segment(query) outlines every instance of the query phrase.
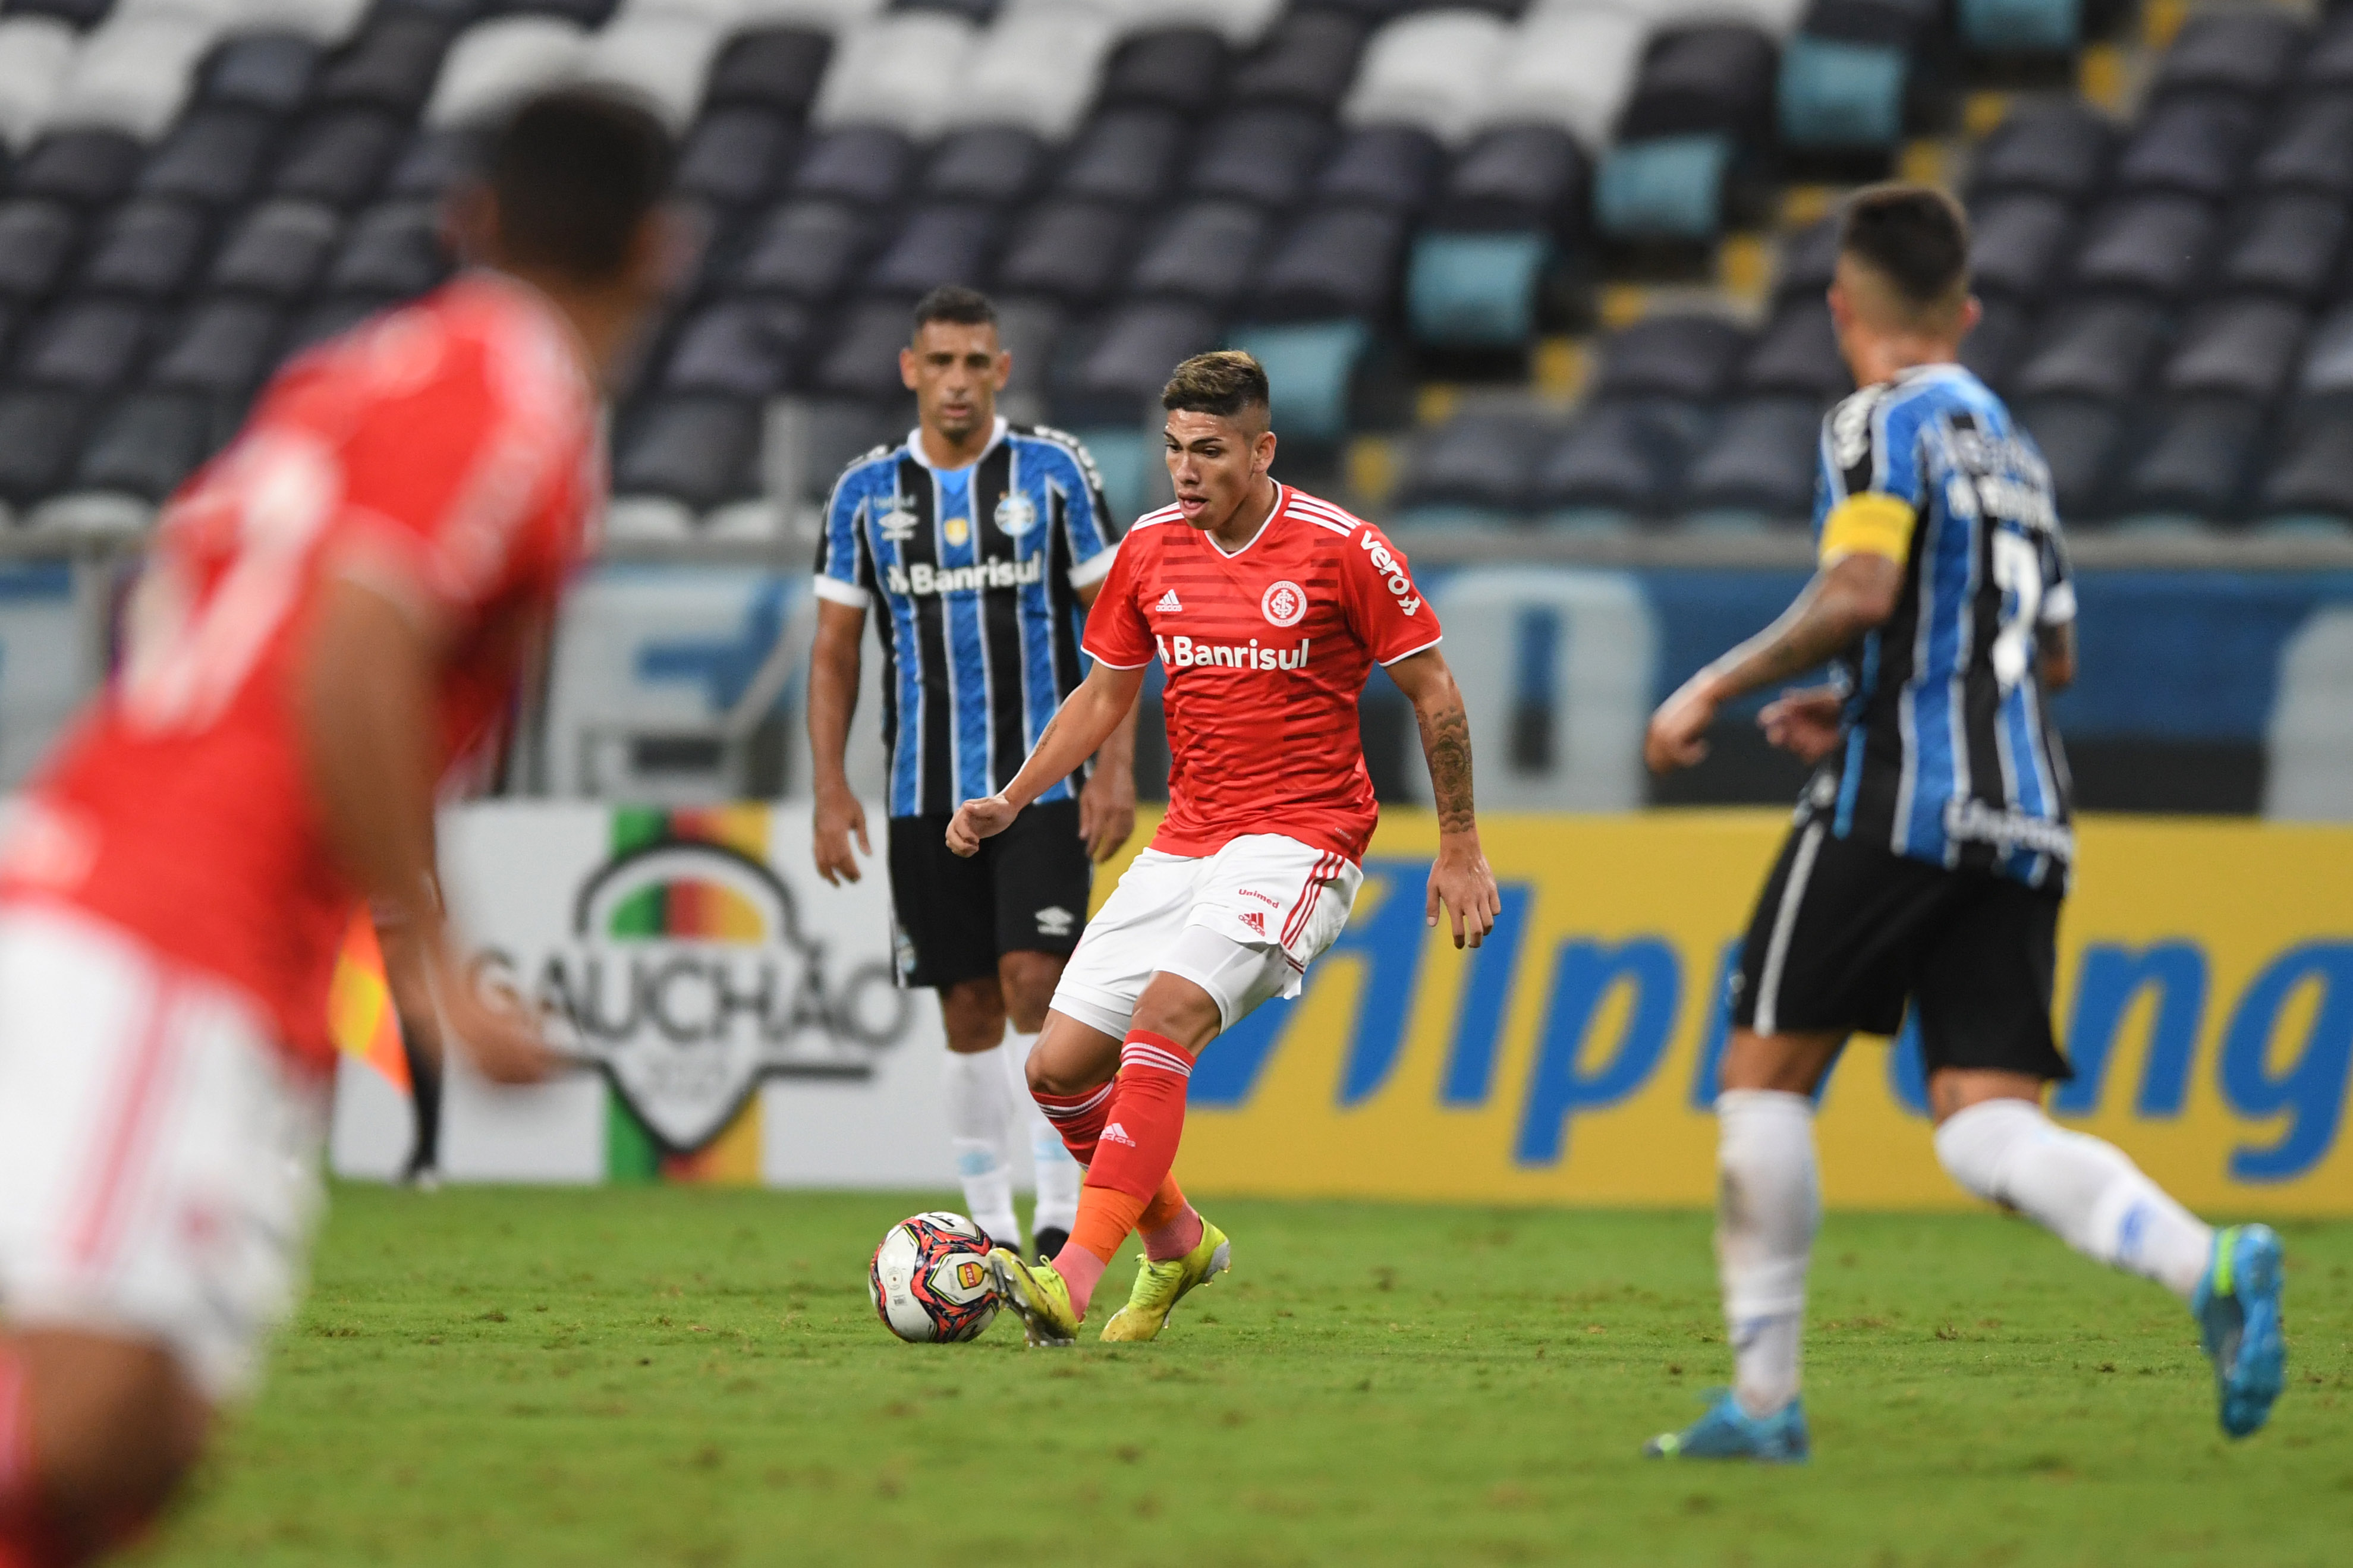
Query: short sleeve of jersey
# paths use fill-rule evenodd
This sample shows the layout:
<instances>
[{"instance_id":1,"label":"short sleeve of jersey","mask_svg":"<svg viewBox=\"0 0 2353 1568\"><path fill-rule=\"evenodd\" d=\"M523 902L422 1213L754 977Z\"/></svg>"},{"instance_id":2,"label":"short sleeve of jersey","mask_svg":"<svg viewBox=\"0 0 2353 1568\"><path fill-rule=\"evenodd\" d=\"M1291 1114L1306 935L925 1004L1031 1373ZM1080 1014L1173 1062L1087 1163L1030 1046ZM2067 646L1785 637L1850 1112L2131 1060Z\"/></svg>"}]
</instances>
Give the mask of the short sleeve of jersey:
<instances>
[{"instance_id":1,"label":"short sleeve of jersey","mask_svg":"<svg viewBox=\"0 0 2353 1568\"><path fill-rule=\"evenodd\" d=\"M1413 580L1407 558L1368 522L1351 534L1344 548L1340 576L1341 594L1351 624L1377 663L1386 666L1437 645L1443 636L1438 618Z\"/></svg>"},{"instance_id":2,"label":"short sleeve of jersey","mask_svg":"<svg viewBox=\"0 0 2353 1568\"><path fill-rule=\"evenodd\" d=\"M1092 658L1115 668L1134 670L1150 663L1156 654L1156 645L1135 594L1141 558L1146 552L1148 531L1137 530L1111 550L1112 558L1100 592L1089 611L1082 647Z\"/></svg>"},{"instance_id":3,"label":"short sleeve of jersey","mask_svg":"<svg viewBox=\"0 0 2353 1568\"><path fill-rule=\"evenodd\" d=\"M828 505L824 531L820 537L814 589L819 598L861 610L870 605L875 578L863 525L866 498L863 486L857 482L866 471L865 464L854 465L837 482Z\"/></svg>"},{"instance_id":4,"label":"short sleeve of jersey","mask_svg":"<svg viewBox=\"0 0 2353 1568\"><path fill-rule=\"evenodd\" d=\"M2072 570L2064 542L2056 525L2040 533L2044 588L2037 617L2041 626L2054 626L2071 623L2076 618L2078 606Z\"/></svg>"},{"instance_id":5,"label":"short sleeve of jersey","mask_svg":"<svg viewBox=\"0 0 2353 1568\"><path fill-rule=\"evenodd\" d=\"M1074 588L1102 580L1112 569L1119 539L1106 501L1100 475L1089 453L1076 439L1052 432L1040 433L1064 449L1070 460L1069 482L1062 485L1061 525L1071 563L1068 578Z\"/></svg>"}]
</instances>

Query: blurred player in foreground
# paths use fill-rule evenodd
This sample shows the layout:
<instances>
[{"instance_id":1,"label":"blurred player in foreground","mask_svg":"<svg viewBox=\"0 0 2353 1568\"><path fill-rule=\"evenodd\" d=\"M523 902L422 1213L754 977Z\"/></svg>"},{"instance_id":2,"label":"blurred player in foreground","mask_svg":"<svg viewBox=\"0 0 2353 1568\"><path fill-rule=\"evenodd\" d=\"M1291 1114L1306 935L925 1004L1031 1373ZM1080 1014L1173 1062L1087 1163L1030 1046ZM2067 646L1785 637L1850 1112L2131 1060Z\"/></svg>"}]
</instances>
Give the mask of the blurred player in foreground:
<instances>
[{"instance_id":1,"label":"blurred player in foreground","mask_svg":"<svg viewBox=\"0 0 2353 1568\"><path fill-rule=\"evenodd\" d=\"M1820 570L1787 615L1689 680L1651 720L1646 760L1660 773L1699 761L1706 730L1727 700L1834 660L1835 685L1785 694L1760 716L1769 740L1820 767L1757 904L1744 948L1720 1096L1718 1256L1736 1382L1693 1427L1652 1441L1651 1455L1799 1461L1809 1454L1798 1373L1806 1279L1820 1204L1811 1121L1815 1094L1852 1032L1894 1035L1909 1001L1919 1024L1939 1162L1970 1193L2026 1215L2090 1258L2161 1282L2190 1306L2216 1369L2223 1429L2237 1437L2263 1426L2283 1379L2279 1240L2262 1225L2211 1230L2164 1193L2114 1146L2052 1123L2040 1106L2047 1084L2073 1076L2050 1027L2056 925L2073 851L2067 770L2044 699L2073 679L2075 603L2044 462L1995 394L1954 361L1979 310L1968 289L1967 221L1947 195L1901 184L1860 193L1848 206L1830 300L1843 354L1861 389L1825 419L1817 511Z\"/></svg>"},{"instance_id":2,"label":"blurred player in foreground","mask_svg":"<svg viewBox=\"0 0 2353 1568\"><path fill-rule=\"evenodd\" d=\"M406 918L452 1038L491 1079L529 1082L554 1065L530 1021L489 1005L473 986L431 891L436 782L496 735L524 668L537 656L602 489L595 383L630 342L664 279L669 136L644 110L589 91L542 96L518 110L496 137L487 179L457 197L450 217L476 267L435 294L300 357L267 388L245 430L167 508L128 617L122 669L33 789L0 860L0 1566L37 1568L86 1562L136 1536L198 1457L216 1411L251 1384L262 1337L290 1309L318 1194L315 1175L330 1065L324 999L340 938L363 897Z\"/></svg>"},{"instance_id":3,"label":"blurred player in foreground","mask_svg":"<svg viewBox=\"0 0 2353 1568\"><path fill-rule=\"evenodd\" d=\"M1036 1099L1088 1172L1071 1238L1051 1262L1032 1266L1005 1249L991 1255L998 1285L1037 1345L1072 1342L1109 1260L1132 1229L1141 1230L1146 1253L1127 1304L1102 1330L1108 1342L1154 1339L1180 1297L1229 1266L1229 1240L1190 1206L1172 1176L1191 1070L1201 1049L1268 998L1298 994L1304 971L1345 927L1378 812L1361 749L1357 700L1373 662L1385 668L1416 711L1440 825L1440 847L1425 891L1429 923L1447 906L1458 949L1492 931L1499 896L1476 834L1468 718L1439 645L1441 629L1400 556L1369 523L1273 479L1269 384L1248 354L1221 351L1185 362L1164 391L1166 454L1176 503L1140 519L1124 541L1088 618L1084 647L1096 663L1002 793L964 803L946 831L948 847L966 857L1096 748L1130 710L1155 656L1166 668L1171 805L1155 841L1126 870L1065 968L1029 1073Z\"/></svg>"},{"instance_id":4,"label":"blurred player in foreground","mask_svg":"<svg viewBox=\"0 0 2353 1568\"><path fill-rule=\"evenodd\" d=\"M1008 1144L1017 1121L1028 1124L1038 1178L1032 1248L1056 1252L1075 1218L1080 1173L1053 1131L1017 1089L1060 976L1086 921L1093 863L1113 855L1134 832L1133 718L1108 734L1092 766L1050 782L1013 826L976 859L950 856L941 837L958 801L1007 782L1080 679L1079 619L1099 591L1118 542L1091 458L1061 432L1007 423L994 404L1011 370L990 300L971 289L947 285L919 300L900 369L917 402L918 427L900 445L869 453L843 473L831 498L814 588L820 601L807 711L815 777L814 857L828 883L861 877L851 844L871 854L863 811L843 765L868 607L877 608L883 655L882 720L888 753L888 855L897 983L938 991L947 1047L944 1089L952 1143L970 1215L994 1241L1018 1246Z\"/></svg>"}]
</instances>

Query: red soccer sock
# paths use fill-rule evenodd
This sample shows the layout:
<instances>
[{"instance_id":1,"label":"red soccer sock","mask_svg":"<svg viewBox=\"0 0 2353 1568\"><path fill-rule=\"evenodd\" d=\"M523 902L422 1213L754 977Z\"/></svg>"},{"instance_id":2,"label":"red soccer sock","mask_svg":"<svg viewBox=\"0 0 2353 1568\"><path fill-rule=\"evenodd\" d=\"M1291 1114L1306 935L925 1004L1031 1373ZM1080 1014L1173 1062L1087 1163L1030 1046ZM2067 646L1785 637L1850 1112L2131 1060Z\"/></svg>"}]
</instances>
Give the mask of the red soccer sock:
<instances>
[{"instance_id":1,"label":"red soccer sock","mask_svg":"<svg viewBox=\"0 0 2353 1568\"><path fill-rule=\"evenodd\" d=\"M1159 1262L1182 1258L1200 1243L1204 1231L1203 1221L1186 1198L1172 1173L1166 1178L1136 1224L1148 1258Z\"/></svg>"},{"instance_id":2,"label":"red soccer sock","mask_svg":"<svg viewBox=\"0 0 2353 1568\"><path fill-rule=\"evenodd\" d=\"M1088 1178L1088 1184L1131 1194L1145 1205L1155 1196L1171 1170L1183 1131L1187 1088L1195 1058L1174 1041L1147 1030L1131 1029L1123 1046L1121 1066Z\"/></svg>"},{"instance_id":3,"label":"red soccer sock","mask_svg":"<svg viewBox=\"0 0 2353 1568\"><path fill-rule=\"evenodd\" d=\"M1061 1138L1067 1149L1081 1166L1092 1165L1099 1138L1107 1121L1116 1082L1106 1082L1075 1095L1062 1096L1033 1091L1033 1100Z\"/></svg>"}]
</instances>

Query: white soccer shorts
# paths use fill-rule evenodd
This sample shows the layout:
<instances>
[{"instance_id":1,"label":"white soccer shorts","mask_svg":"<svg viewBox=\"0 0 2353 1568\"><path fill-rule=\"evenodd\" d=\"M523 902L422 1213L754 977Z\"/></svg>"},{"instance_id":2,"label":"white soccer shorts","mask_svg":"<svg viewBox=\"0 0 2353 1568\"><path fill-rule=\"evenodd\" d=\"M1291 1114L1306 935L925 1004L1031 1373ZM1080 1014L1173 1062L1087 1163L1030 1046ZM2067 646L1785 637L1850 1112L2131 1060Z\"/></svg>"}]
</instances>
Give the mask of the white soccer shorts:
<instances>
[{"instance_id":1,"label":"white soccer shorts","mask_svg":"<svg viewBox=\"0 0 2353 1568\"><path fill-rule=\"evenodd\" d=\"M1125 1037L1135 1004L1154 973L1168 971L1201 984L1219 1004L1222 1028L1230 1028L1261 1003L1275 996L1296 997L1308 965L1338 938L1362 880L1361 868L1345 857L1278 834L1236 837L1210 857L1189 858L1146 848L1129 867L1100 912L1092 917L1060 980L1052 1008L1113 1037ZM1244 956L1215 966L1191 961L1178 939L1195 928L1241 945Z\"/></svg>"},{"instance_id":2,"label":"white soccer shorts","mask_svg":"<svg viewBox=\"0 0 2353 1568\"><path fill-rule=\"evenodd\" d=\"M96 919L60 910L17 907L0 911L0 1314L11 1327L71 1330L164 1344L206 1396L221 1403L250 1389L263 1341L291 1310L321 1195L319 1173L327 1085L307 1080L283 1060L254 1004L242 993L158 956L132 935Z\"/></svg>"}]
</instances>

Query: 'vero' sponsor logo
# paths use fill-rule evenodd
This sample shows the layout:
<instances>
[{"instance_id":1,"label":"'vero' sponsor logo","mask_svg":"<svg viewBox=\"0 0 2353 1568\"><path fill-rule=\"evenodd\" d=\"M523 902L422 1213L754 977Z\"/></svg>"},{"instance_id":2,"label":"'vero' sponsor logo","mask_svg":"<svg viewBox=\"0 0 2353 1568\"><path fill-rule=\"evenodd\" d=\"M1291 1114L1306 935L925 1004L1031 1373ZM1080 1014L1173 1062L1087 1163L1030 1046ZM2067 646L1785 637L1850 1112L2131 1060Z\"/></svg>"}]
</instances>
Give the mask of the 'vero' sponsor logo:
<instances>
[{"instance_id":1,"label":"'vero' sponsor logo","mask_svg":"<svg viewBox=\"0 0 2353 1568\"><path fill-rule=\"evenodd\" d=\"M1293 648L1262 647L1255 637L1247 644L1210 644L1179 635L1172 637L1155 637L1161 659L1166 668L1216 667L1261 670L1285 670L1304 668L1310 658L1311 640L1303 638Z\"/></svg>"},{"instance_id":2,"label":"'vero' sponsor logo","mask_svg":"<svg viewBox=\"0 0 2353 1568\"><path fill-rule=\"evenodd\" d=\"M1024 586L1042 581L1043 556L1034 556L1021 561L989 560L971 566L941 569L921 563L904 566L894 564L885 569L888 591L900 595L922 596Z\"/></svg>"},{"instance_id":3,"label":"'vero' sponsor logo","mask_svg":"<svg viewBox=\"0 0 2353 1568\"><path fill-rule=\"evenodd\" d=\"M1385 586L1396 598L1401 612L1409 618L1417 614L1422 603L1402 563L1368 530L1360 539L1361 547L1367 552L1376 570L1386 574Z\"/></svg>"}]
</instances>

